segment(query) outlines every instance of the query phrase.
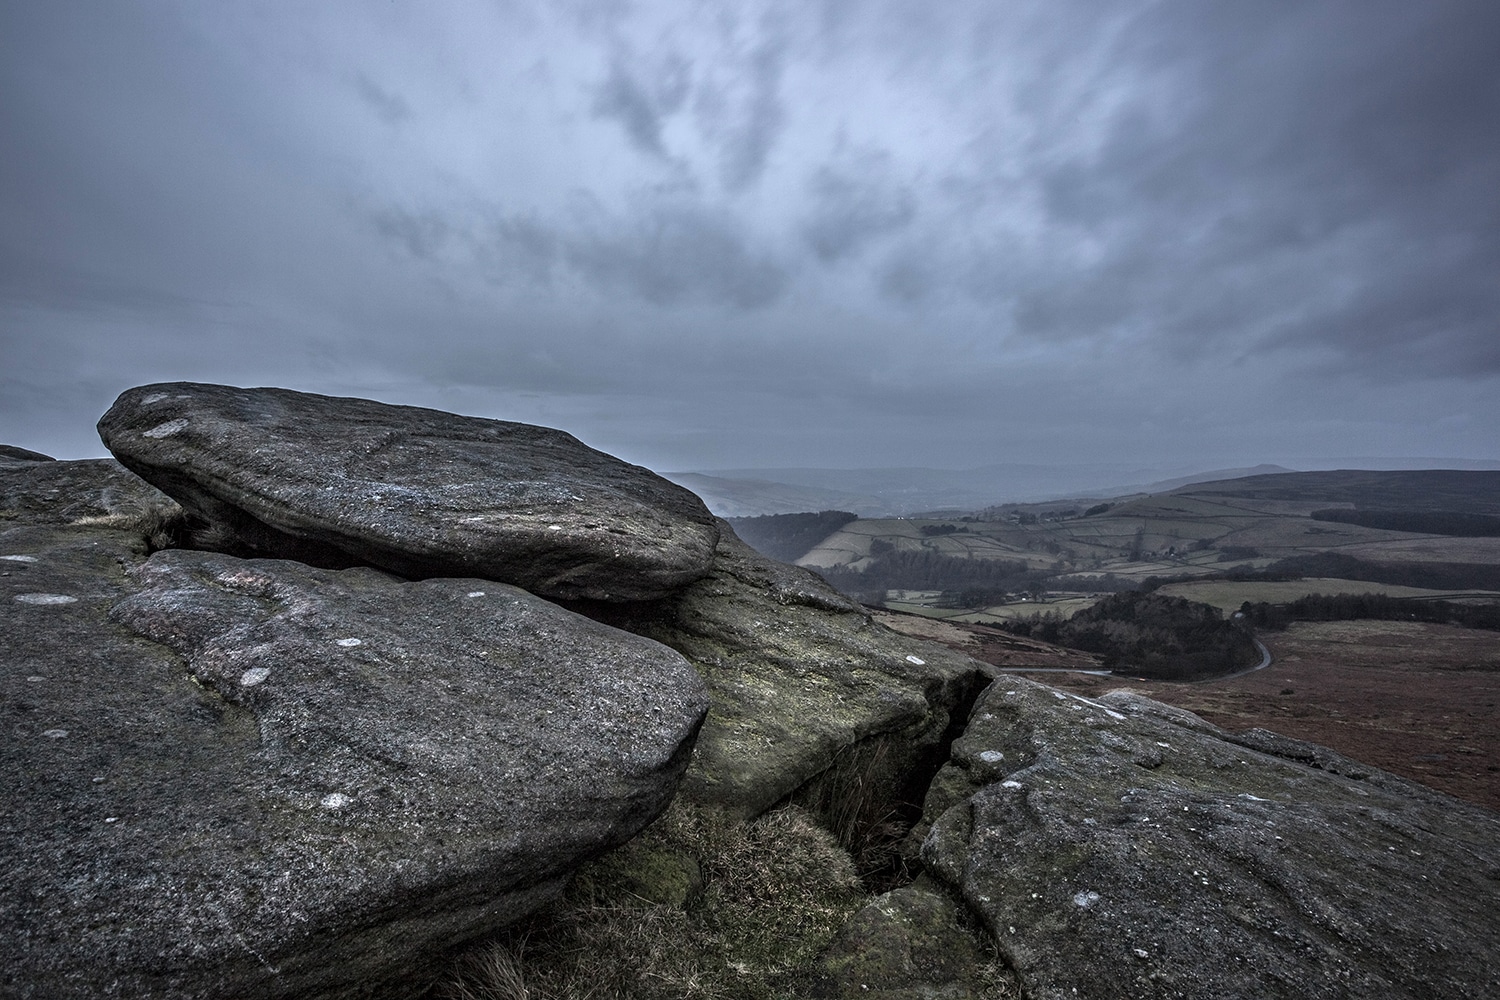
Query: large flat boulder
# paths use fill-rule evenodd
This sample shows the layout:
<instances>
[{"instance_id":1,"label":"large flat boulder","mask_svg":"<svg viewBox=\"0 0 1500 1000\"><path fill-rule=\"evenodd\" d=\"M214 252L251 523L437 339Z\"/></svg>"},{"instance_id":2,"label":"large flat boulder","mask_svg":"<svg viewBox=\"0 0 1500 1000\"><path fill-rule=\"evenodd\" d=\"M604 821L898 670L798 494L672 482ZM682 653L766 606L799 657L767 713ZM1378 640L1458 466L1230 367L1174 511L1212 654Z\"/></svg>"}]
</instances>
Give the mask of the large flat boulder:
<instances>
[{"instance_id":1,"label":"large flat boulder","mask_svg":"<svg viewBox=\"0 0 1500 1000\"><path fill-rule=\"evenodd\" d=\"M359 399L337 398L270 388L249 389L189 383L168 383L135 388L123 393L98 424L104 443L121 462L221 531L225 552L279 556L337 568L361 561L409 577L476 576L503 581L552 598L627 601L656 599L707 574L718 535L717 524L697 496L646 470L587 447L563 431Z\"/></svg>"},{"instance_id":2,"label":"large flat boulder","mask_svg":"<svg viewBox=\"0 0 1500 1000\"><path fill-rule=\"evenodd\" d=\"M512 587L474 579L400 580L368 567L339 571L204 552L164 551L143 559L134 536L112 526L12 523L0 530L0 703L6 737L0 744L0 957L8 997L335 998L401 996L399 984L431 975L447 949L523 917L555 895L575 866L629 838L666 807L685 767L708 700L701 682L681 657L665 647L582 618Z\"/></svg>"},{"instance_id":3,"label":"large flat boulder","mask_svg":"<svg viewBox=\"0 0 1500 1000\"><path fill-rule=\"evenodd\" d=\"M928 874L966 902L987 928L1029 998L1053 1000L1078 996L1126 998L1479 998L1500 996L1494 944L1500 940L1500 816L1341 757L1326 749L1260 731L1231 735L1187 713L1123 691L1092 701L1006 675L985 691L929 794L926 816L932 825L921 850Z\"/></svg>"},{"instance_id":4,"label":"large flat boulder","mask_svg":"<svg viewBox=\"0 0 1500 1000\"><path fill-rule=\"evenodd\" d=\"M940 765L954 721L961 723L974 696L992 674L987 664L886 628L810 571L766 558L741 542L723 522L712 574L655 604L624 609L596 606L585 610L608 622L667 644L688 658L708 683L712 704L682 789L690 800L754 817L800 789L820 800L805 803L820 811L855 808L879 817L912 792L909 783Z\"/></svg>"}]
</instances>

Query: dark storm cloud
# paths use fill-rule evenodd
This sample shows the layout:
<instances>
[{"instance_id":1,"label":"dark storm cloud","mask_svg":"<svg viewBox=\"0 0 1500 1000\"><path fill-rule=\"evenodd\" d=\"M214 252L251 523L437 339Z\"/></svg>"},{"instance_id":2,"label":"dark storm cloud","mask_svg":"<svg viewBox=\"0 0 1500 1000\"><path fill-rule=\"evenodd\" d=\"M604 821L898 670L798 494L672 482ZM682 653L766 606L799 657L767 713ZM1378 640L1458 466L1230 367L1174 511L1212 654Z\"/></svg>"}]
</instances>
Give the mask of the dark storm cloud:
<instances>
[{"instance_id":1,"label":"dark storm cloud","mask_svg":"<svg viewBox=\"0 0 1500 1000\"><path fill-rule=\"evenodd\" d=\"M550 284L555 268L561 259L564 239L536 217L487 212L488 221L472 236L471 242L475 255L488 279L499 284L526 283L541 286Z\"/></svg>"},{"instance_id":2,"label":"dark storm cloud","mask_svg":"<svg viewBox=\"0 0 1500 1000\"><path fill-rule=\"evenodd\" d=\"M1038 157L1045 208L1056 231L1098 244L1091 260L1018 276L1004 263L1022 332L1045 337L1091 336L1124 325L1148 326L1185 350L1232 336L1265 349L1323 347L1337 351L1345 363L1397 378L1412 364L1439 373L1495 372L1500 296L1500 78L1500 7L1483 3L1250 5L1187 2L1149 6L1116 40L1109 60L1115 74L1136 81L1108 117L1104 141L1091 150Z\"/></svg>"},{"instance_id":3,"label":"dark storm cloud","mask_svg":"<svg viewBox=\"0 0 1500 1000\"><path fill-rule=\"evenodd\" d=\"M649 84L638 78L636 69L627 65L626 59L618 55L611 64L609 77L598 87L593 100L593 112L600 117L617 119L635 147L645 153L657 156L667 155L662 138L663 120L681 108L689 90L690 66L686 59L670 53L654 66L642 67L651 77Z\"/></svg>"},{"instance_id":4,"label":"dark storm cloud","mask_svg":"<svg viewBox=\"0 0 1500 1000\"><path fill-rule=\"evenodd\" d=\"M384 122L390 125L398 125L412 116L412 109L406 100L399 94L386 90L361 71L355 75L354 85L358 94Z\"/></svg>"},{"instance_id":5,"label":"dark storm cloud","mask_svg":"<svg viewBox=\"0 0 1500 1000\"><path fill-rule=\"evenodd\" d=\"M750 53L742 78L738 84L711 83L699 92L696 109L701 129L719 143L722 182L729 191L739 191L755 183L760 177L785 124L785 110L779 90L784 63L783 50L775 40L768 40Z\"/></svg>"},{"instance_id":6,"label":"dark storm cloud","mask_svg":"<svg viewBox=\"0 0 1500 1000\"><path fill-rule=\"evenodd\" d=\"M958 464L1145 446L1220 454L1234 439L1251 465L1273 445L1337 453L1344 443L1491 455L1500 390L1500 7L1487 1L969 0L753 0L744 4L513 0L418 7L353 3L86 4L0 4L0 431L24 409L104 406L123 382L182 377L278 383L532 419L731 466L727 448L777 464L845 464L840 456L890 446L889 460Z\"/></svg>"},{"instance_id":7,"label":"dark storm cloud","mask_svg":"<svg viewBox=\"0 0 1500 1000\"><path fill-rule=\"evenodd\" d=\"M808 182L815 203L803 227L803 236L821 261L832 262L859 253L867 244L883 235L899 230L911 222L915 214L915 200L909 188L891 182L886 175L886 157L872 154L858 158L847 170L824 166Z\"/></svg>"},{"instance_id":8,"label":"dark storm cloud","mask_svg":"<svg viewBox=\"0 0 1500 1000\"><path fill-rule=\"evenodd\" d=\"M390 208L374 212L371 217L374 228L381 236L393 241L414 257L426 260L433 260L451 235L451 223L439 213L429 211L417 213Z\"/></svg>"},{"instance_id":9,"label":"dark storm cloud","mask_svg":"<svg viewBox=\"0 0 1500 1000\"><path fill-rule=\"evenodd\" d=\"M571 266L587 279L608 288L618 288L653 304L670 304L682 301L711 301L743 309L762 307L778 297L788 276L771 256L756 250L734 216L689 203L656 205L629 219L619 220L600 214L591 219L588 231L567 238L565 256Z\"/></svg>"}]
</instances>

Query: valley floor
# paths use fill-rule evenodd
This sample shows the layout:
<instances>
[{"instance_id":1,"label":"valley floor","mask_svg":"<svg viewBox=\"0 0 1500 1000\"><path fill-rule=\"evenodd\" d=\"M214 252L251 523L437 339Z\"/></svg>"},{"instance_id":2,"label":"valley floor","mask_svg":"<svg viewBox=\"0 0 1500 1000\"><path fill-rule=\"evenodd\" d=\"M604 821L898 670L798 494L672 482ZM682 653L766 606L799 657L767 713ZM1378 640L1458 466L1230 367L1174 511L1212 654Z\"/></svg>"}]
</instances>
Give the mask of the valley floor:
<instances>
[{"instance_id":1,"label":"valley floor","mask_svg":"<svg viewBox=\"0 0 1500 1000\"><path fill-rule=\"evenodd\" d=\"M1037 681L1092 697L1124 687L1193 712L1233 733L1257 727L1332 748L1339 753L1490 809L1500 810L1500 632L1424 623L1369 621L1295 623L1285 631L1259 634L1274 656L1269 668L1217 681L1178 683L1087 673L1100 665L1088 654L961 623L883 612L878 619L895 629L941 642L981 660L1008 668L1035 667Z\"/></svg>"},{"instance_id":2,"label":"valley floor","mask_svg":"<svg viewBox=\"0 0 1500 1000\"><path fill-rule=\"evenodd\" d=\"M1090 696L1128 686L1150 697L1195 712L1212 723L1235 732L1257 727L1330 747L1340 753L1488 808L1500 810L1500 707L1500 633L1421 623L1361 621L1296 623L1284 632L1260 635L1275 657L1270 668L1223 681L1181 684L1079 674L1048 674L1038 680Z\"/></svg>"}]
</instances>

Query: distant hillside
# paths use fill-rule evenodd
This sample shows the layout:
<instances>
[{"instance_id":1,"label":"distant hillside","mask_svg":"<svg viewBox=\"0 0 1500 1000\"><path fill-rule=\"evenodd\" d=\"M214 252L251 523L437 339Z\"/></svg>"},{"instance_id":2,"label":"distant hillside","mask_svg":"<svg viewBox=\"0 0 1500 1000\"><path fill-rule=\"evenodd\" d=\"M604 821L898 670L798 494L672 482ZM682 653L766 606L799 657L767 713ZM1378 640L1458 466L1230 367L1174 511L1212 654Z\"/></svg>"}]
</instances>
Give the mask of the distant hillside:
<instances>
[{"instance_id":1,"label":"distant hillside","mask_svg":"<svg viewBox=\"0 0 1500 1000\"><path fill-rule=\"evenodd\" d=\"M1286 472L1279 466L1263 465L1250 469L1225 469L1203 472L1180 468L1145 468L1117 465L1052 466L1025 464L1003 464L965 470L912 468L842 469L796 468L737 469L668 473L665 477L697 493L715 514L725 517L754 516L835 509L852 511L863 517L897 517L937 511L964 512L1006 503L1047 501L1064 498L1099 498L1164 491L1192 483L1225 479L1241 475Z\"/></svg>"},{"instance_id":2,"label":"distant hillside","mask_svg":"<svg viewBox=\"0 0 1500 1000\"><path fill-rule=\"evenodd\" d=\"M1103 503L1071 502L996 507L957 518L860 519L845 524L796 561L871 604L888 598L909 611L914 604L940 615L994 623L1033 613L1039 596L1067 603L1070 612L1093 601L1092 594L1152 586L1161 581L1226 580L1249 583L1316 577L1455 592L1500 589L1500 471L1361 471L1270 474L1187 485L1165 493L1138 495Z\"/></svg>"},{"instance_id":3,"label":"distant hillside","mask_svg":"<svg viewBox=\"0 0 1500 1000\"><path fill-rule=\"evenodd\" d=\"M1263 475L1187 486L1173 491L1176 495L1221 498L1227 496L1301 503L1348 504L1360 510L1405 511L1432 513L1461 512L1480 515L1500 515L1500 471L1430 470L1340 470Z\"/></svg>"},{"instance_id":4,"label":"distant hillside","mask_svg":"<svg viewBox=\"0 0 1500 1000\"><path fill-rule=\"evenodd\" d=\"M1154 482L1141 487L1120 488L1118 495L1131 492L1161 493L1196 484L1284 474L1298 474L1291 470L1280 466L1268 464L1262 464L1247 468L1215 470L1188 476Z\"/></svg>"}]
</instances>

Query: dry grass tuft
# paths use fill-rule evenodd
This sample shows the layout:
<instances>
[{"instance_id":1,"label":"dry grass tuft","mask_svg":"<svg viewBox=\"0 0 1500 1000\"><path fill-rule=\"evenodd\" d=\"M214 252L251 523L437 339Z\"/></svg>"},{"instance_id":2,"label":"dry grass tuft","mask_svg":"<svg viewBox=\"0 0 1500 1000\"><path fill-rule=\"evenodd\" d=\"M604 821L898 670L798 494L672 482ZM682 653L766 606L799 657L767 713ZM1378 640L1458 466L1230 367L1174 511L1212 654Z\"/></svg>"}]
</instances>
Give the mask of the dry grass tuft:
<instances>
[{"instance_id":1,"label":"dry grass tuft","mask_svg":"<svg viewBox=\"0 0 1500 1000\"><path fill-rule=\"evenodd\" d=\"M162 549L183 547L192 529L192 518L179 504L164 495L132 495L121 498L107 494L104 499L108 514L84 517L72 522L79 525L91 525L117 528L139 538L144 552L148 554Z\"/></svg>"},{"instance_id":2,"label":"dry grass tuft","mask_svg":"<svg viewBox=\"0 0 1500 1000\"><path fill-rule=\"evenodd\" d=\"M553 909L470 954L447 995L452 1000L770 1000L787 995L789 980L811 963L851 914L869 898L861 889L848 853L801 808L787 806L748 824L717 812L676 805L631 844L583 869ZM671 886L650 884L664 869L663 858L695 871L702 883L683 901ZM642 871L659 873L643 881Z\"/></svg>"}]
</instances>

